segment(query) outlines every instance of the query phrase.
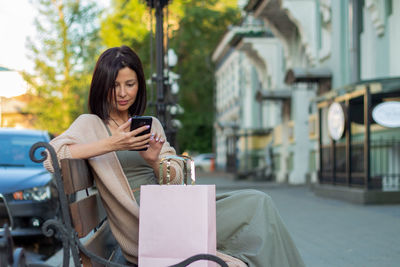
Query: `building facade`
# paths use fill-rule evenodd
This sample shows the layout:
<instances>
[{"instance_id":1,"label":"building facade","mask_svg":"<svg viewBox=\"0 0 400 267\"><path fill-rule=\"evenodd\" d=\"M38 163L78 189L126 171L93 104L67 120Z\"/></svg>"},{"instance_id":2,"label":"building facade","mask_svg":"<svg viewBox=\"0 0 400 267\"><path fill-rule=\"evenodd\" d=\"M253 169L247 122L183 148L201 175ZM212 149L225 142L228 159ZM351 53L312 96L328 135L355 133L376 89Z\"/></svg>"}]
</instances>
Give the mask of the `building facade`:
<instances>
[{"instance_id":1,"label":"building facade","mask_svg":"<svg viewBox=\"0 0 400 267\"><path fill-rule=\"evenodd\" d=\"M344 0L340 1L322 0L249 0L244 6L245 12L262 21L264 25L281 45L282 53L281 64L276 65L273 59L260 56L261 63L251 60L251 53L246 52L245 46L231 45L230 48L236 52L243 51L251 64L256 70L260 91L253 100L254 105L261 102L265 111L271 105L281 110L264 116L280 116L271 124L260 125L265 129L272 128L272 153L274 178L278 181L286 181L293 184L321 181L321 173L331 173L328 180L333 183L343 180L345 184L350 185L350 175L363 177L363 182L358 185L366 187L372 177L385 177L382 172L393 173L394 181L398 180L399 171L387 162L397 159L396 143L400 134L398 127L384 127L369 117L375 106L383 102L398 102L400 85L396 82L400 74L400 53L397 48L400 44L400 33L395 27L400 24L400 2L391 0ZM329 130L333 123L328 117L329 109L334 102L352 111L351 118L344 112L344 120L348 124L339 140L334 140ZM363 154L365 159L361 167L352 167L350 163L356 154L351 154L352 143L357 141L363 142L363 151L367 145L371 149ZM281 74L273 76L279 79L273 84L268 83L269 76L260 74L261 66L267 66L271 69L278 70ZM393 140L394 151L373 145L379 140ZM372 168L374 160L383 148L388 161ZM268 90L283 89L279 100L274 99ZM258 55L270 49L265 45L260 45ZM219 76L217 67L217 91L224 90L222 84L218 82ZM338 177L347 171L346 179ZM326 169L330 162L336 162L333 166ZM357 151L357 145L355 142L352 150ZM348 159L340 163L340 157ZM362 121L359 117L368 116ZM346 141L348 148L343 148ZM390 183L383 180L383 184Z\"/></svg>"},{"instance_id":2,"label":"building facade","mask_svg":"<svg viewBox=\"0 0 400 267\"><path fill-rule=\"evenodd\" d=\"M215 102L216 111L215 126L215 134L216 162L217 168L225 168L230 171L245 175L255 169L259 169L265 175L272 170L266 168L271 160L268 150L271 142L271 133L274 126L281 123L281 103L277 101L261 101L262 96L268 88L277 88L282 89L283 77L283 52L279 41L260 22L249 16L244 19L241 26L232 27L223 37L213 54L212 59L217 66L215 75L216 79ZM254 100L258 94L259 101Z\"/></svg>"},{"instance_id":3,"label":"building facade","mask_svg":"<svg viewBox=\"0 0 400 267\"><path fill-rule=\"evenodd\" d=\"M33 128L33 115L26 112L26 107L28 102L32 100L32 96L26 94L27 90L27 83L23 79L21 74L17 71L6 68L0 66L0 79L1 83L0 88L0 127L21 128Z\"/></svg>"}]
</instances>

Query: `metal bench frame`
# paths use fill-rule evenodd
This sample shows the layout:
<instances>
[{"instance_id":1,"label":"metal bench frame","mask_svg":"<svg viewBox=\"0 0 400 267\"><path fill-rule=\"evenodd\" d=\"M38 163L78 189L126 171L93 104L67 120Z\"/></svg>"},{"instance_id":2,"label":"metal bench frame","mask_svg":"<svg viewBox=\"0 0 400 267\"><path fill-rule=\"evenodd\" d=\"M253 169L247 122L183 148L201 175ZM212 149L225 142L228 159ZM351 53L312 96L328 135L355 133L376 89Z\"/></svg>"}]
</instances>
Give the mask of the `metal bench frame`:
<instances>
[{"instance_id":1,"label":"metal bench frame","mask_svg":"<svg viewBox=\"0 0 400 267\"><path fill-rule=\"evenodd\" d=\"M54 170L54 177L58 193L61 215L61 219L50 219L45 222L42 227L42 230L45 236L50 237L57 233L62 242L63 250L63 266L68 267L71 255L75 266L81 266L81 258L80 253L82 253L95 262L105 266L120 267L126 267L129 265L124 265L110 261L95 254L87 249L81 242L71 220L71 216L68 198L66 194L62 177L61 169L58 162L56 153L52 146L44 142L38 142L31 147L30 152L30 156L31 160L37 163L41 163L48 158L48 152L50 155ZM207 260L215 262L224 267L229 267L223 260L216 256L207 254L198 254L200 255L195 255L173 266L174 267L181 267L186 266L196 261L203 260ZM36 158L35 153L38 148L46 148L40 153L41 158Z\"/></svg>"}]
</instances>

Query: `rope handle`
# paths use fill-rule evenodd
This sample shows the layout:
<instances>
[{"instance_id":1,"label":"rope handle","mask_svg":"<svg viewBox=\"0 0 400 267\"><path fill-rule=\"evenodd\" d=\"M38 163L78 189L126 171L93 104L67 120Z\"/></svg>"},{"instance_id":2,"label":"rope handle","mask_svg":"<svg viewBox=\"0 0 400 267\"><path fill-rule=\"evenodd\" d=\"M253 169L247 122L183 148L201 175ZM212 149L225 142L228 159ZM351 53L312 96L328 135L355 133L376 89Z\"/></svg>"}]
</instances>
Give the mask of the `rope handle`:
<instances>
[{"instance_id":1,"label":"rope handle","mask_svg":"<svg viewBox=\"0 0 400 267\"><path fill-rule=\"evenodd\" d=\"M164 183L163 174L164 176L163 167L165 163L167 167L166 172L166 177L167 179L166 184L169 185L171 181L170 167L171 163L171 159L177 160L181 160L183 162L184 166L184 178L182 184L188 185L187 184L189 170L190 168L190 176L192 181L191 184L195 184L195 168L194 161L190 156L182 155L172 155L164 157L160 160L159 183L159 184L163 184Z\"/></svg>"},{"instance_id":2,"label":"rope handle","mask_svg":"<svg viewBox=\"0 0 400 267\"><path fill-rule=\"evenodd\" d=\"M177 264L169 266L170 267L185 267L190 265L191 263L202 260L211 261L217 263L222 267L228 267L227 263L226 263L220 258L214 255L208 254L199 254L188 258L185 260Z\"/></svg>"}]
</instances>

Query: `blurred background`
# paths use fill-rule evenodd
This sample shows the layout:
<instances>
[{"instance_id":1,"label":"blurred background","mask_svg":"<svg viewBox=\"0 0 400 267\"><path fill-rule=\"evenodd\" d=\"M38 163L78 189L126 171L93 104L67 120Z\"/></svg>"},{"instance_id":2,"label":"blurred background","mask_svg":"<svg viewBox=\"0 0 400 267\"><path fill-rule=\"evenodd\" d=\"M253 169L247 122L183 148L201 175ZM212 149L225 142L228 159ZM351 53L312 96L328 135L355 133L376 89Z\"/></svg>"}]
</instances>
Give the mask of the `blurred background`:
<instances>
[{"instance_id":1,"label":"blurred background","mask_svg":"<svg viewBox=\"0 0 400 267\"><path fill-rule=\"evenodd\" d=\"M385 188L394 189L399 187L399 142L399 53L400 35L395 26L400 25L399 2L391 0L345 0L341 1L319 0L271 0L260 1L196 0L164 1L162 48L156 46L156 8L149 8L151 1L107 1L35 1L22 0L18 1L0 1L0 33L2 37L0 53L0 126L48 130L53 135L59 135L81 113L87 112L87 97L91 74L98 55L107 47L129 45L140 54L146 70L149 101L147 113L161 116L157 106L163 104L163 123L171 142L180 153L199 154L214 154L211 170L226 170L241 178L253 175L263 179L300 184L323 180L364 185L366 172ZM162 97L155 81L157 50L162 50L165 82ZM381 119L373 118L375 106L391 101L391 109L381 105ZM333 102L341 106L329 117L329 108ZM332 138L331 131L336 131L336 137ZM369 102L364 101L367 94Z\"/></svg>"},{"instance_id":2,"label":"blurred background","mask_svg":"<svg viewBox=\"0 0 400 267\"><path fill-rule=\"evenodd\" d=\"M78 115L88 112L87 105L89 85L95 62L102 51L109 47L127 45L133 48L142 59L147 80L148 100L147 114L158 116L163 124L170 142L179 152L194 156L198 173L214 178L227 175L236 181L273 182L278 184L311 186L316 194L364 204L400 204L400 81L400 0L147 0L18 0L0 2L0 128L42 130L46 140L63 132ZM157 12L156 3L162 3Z\"/></svg>"}]
</instances>

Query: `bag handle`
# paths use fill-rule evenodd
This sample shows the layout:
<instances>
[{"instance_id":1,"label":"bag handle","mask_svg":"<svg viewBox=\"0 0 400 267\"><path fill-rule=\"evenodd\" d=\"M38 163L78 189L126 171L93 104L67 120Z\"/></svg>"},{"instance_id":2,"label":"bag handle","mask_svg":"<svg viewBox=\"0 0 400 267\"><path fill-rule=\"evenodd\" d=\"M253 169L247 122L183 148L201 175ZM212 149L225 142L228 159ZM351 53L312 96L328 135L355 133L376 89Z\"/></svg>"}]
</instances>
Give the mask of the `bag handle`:
<instances>
[{"instance_id":1,"label":"bag handle","mask_svg":"<svg viewBox=\"0 0 400 267\"><path fill-rule=\"evenodd\" d=\"M165 162L167 167L166 173L167 181L167 183L165 184L169 185L170 183L171 178L170 171L171 159L179 160L183 161L184 167L184 171L183 169L184 175L183 184L187 184L187 180L189 169L189 165L190 167L190 171L191 175L192 185L195 184L195 168L194 161L190 156L182 155L171 155L165 157L160 160L159 183L159 184L163 184L163 166Z\"/></svg>"},{"instance_id":2,"label":"bag handle","mask_svg":"<svg viewBox=\"0 0 400 267\"><path fill-rule=\"evenodd\" d=\"M177 264L169 266L170 267L185 267L192 263L196 261L203 260L211 261L214 262L218 263L221 267L228 267L227 263L226 263L220 258L214 255L208 254L199 254L192 256Z\"/></svg>"}]
</instances>

